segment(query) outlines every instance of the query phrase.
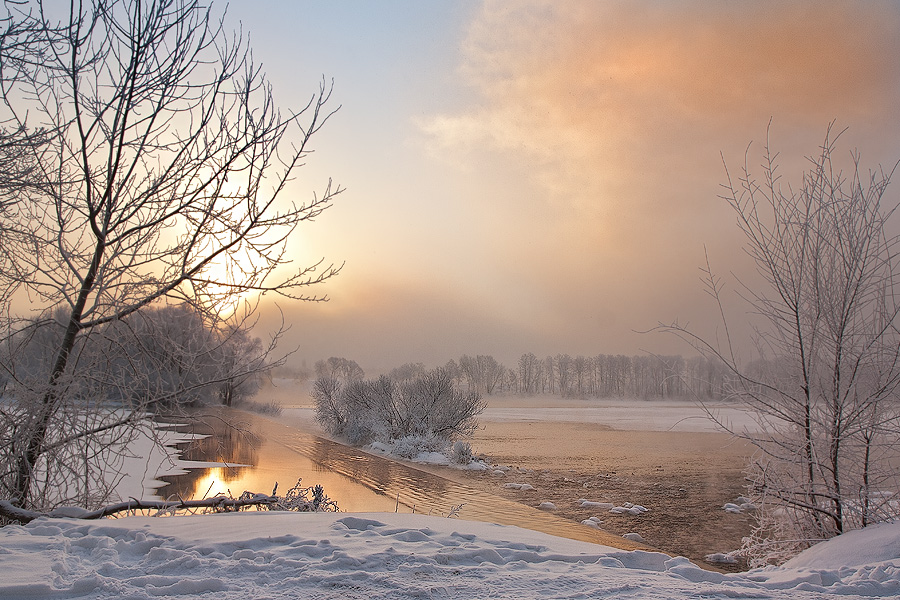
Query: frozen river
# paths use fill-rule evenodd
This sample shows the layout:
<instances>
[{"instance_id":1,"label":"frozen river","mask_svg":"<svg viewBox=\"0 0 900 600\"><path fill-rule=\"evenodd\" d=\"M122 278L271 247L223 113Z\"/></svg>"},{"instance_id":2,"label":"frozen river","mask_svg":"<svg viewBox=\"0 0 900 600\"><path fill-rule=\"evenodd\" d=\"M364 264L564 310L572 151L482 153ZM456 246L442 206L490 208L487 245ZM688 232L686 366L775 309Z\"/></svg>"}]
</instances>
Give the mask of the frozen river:
<instances>
[{"instance_id":1,"label":"frozen river","mask_svg":"<svg viewBox=\"0 0 900 600\"><path fill-rule=\"evenodd\" d=\"M522 398L518 397L492 399L482 415L482 422L561 422L595 424L623 431L721 432L723 423L736 432L757 431L758 427L754 414L734 404L717 403L704 406L694 402L683 400L592 399L588 400L568 399L551 399L549 407L538 403L548 401L541 397Z\"/></svg>"}]
</instances>

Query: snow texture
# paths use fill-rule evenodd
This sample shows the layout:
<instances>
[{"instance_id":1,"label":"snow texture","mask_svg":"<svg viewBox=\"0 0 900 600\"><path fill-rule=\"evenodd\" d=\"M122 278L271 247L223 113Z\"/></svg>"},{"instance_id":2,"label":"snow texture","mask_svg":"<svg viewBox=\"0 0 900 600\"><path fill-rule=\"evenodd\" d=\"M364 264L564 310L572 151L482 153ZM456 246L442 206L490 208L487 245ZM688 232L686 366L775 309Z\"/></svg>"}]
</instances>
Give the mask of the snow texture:
<instances>
[{"instance_id":1,"label":"snow texture","mask_svg":"<svg viewBox=\"0 0 900 600\"><path fill-rule=\"evenodd\" d=\"M754 512L757 507L748 498L741 496L736 499L734 503L726 503L722 508L727 512L737 514L745 512Z\"/></svg>"},{"instance_id":2,"label":"snow texture","mask_svg":"<svg viewBox=\"0 0 900 600\"><path fill-rule=\"evenodd\" d=\"M502 486L508 489L515 489L521 491L530 491L536 489L532 485L525 483L507 483Z\"/></svg>"},{"instance_id":3,"label":"snow texture","mask_svg":"<svg viewBox=\"0 0 900 600\"><path fill-rule=\"evenodd\" d=\"M616 514L624 514L637 516L649 511L649 509L641 505L634 504L627 502L620 506L615 506L609 509L609 513Z\"/></svg>"},{"instance_id":4,"label":"snow texture","mask_svg":"<svg viewBox=\"0 0 900 600\"><path fill-rule=\"evenodd\" d=\"M137 517L88 522L71 519L39 519L27 525L0 528L0 598L126 598L215 599L336 598L489 598L510 599L627 597L631 599L694 598L759 598L799 600L828 597L855 598L900 596L900 524L883 525L849 533L810 549L782 567L724 575L702 569L685 559L652 552L625 551L510 527L420 515L400 514L284 513L248 512L165 518Z\"/></svg>"}]
</instances>

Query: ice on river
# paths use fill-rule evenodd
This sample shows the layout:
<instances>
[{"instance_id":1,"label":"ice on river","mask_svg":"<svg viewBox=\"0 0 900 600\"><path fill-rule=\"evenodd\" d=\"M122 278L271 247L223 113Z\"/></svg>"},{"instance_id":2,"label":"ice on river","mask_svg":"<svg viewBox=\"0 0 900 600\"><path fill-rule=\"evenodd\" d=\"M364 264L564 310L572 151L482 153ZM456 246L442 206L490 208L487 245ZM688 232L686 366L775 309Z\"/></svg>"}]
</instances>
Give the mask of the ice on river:
<instances>
[{"instance_id":1,"label":"ice on river","mask_svg":"<svg viewBox=\"0 0 900 600\"><path fill-rule=\"evenodd\" d=\"M581 598L626 596L633 599L741 597L801 600L828 597L897 597L900 592L900 524L888 524L852 532L806 551L783 567L728 575L704 570L685 559L646 551L625 551L510 527L423 515L384 513L247 513L162 518L136 517L98 521L39 519L28 525L0 528L0 598L221 598L399 598Z\"/></svg>"},{"instance_id":2,"label":"ice on river","mask_svg":"<svg viewBox=\"0 0 900 600\"><path fill-rule=\"evenodd\" d=\"M733 432L755 432L759 427L757 416L740 405L724 402L712 403L705 406L689 400L642 400L612 398L594 399L558 399L547 401L547 405L538 404L540 398L508 397L490 397L488 406L479 417L481 421L496 422L560 422L589 423L607 426L618 430L649 431L708 432L722 431L720 424L726 424Z\"/></svg>"}]
</instances>

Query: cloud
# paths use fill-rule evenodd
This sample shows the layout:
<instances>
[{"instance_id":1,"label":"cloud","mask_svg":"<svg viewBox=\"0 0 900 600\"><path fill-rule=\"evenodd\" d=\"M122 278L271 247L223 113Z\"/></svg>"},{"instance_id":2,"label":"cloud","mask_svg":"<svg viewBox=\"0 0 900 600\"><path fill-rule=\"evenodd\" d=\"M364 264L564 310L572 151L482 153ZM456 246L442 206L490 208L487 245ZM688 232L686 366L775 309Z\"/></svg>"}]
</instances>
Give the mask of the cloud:
<instances>
[{"instance_id":1,"label":"cloud","mask_svg":"<svg viewBox=\"0 0 900 600\"><path fill-rule=\"evenodd\" d=\"M674 343L634 333L677 318L714 332L698 271L708 249L714 270L723 275L749 269L729 208L717 198L725 177L722 156L731 168L740 168L749 141L763 142L771 118L773 147L782 153L784 180L797 182L806 155L815 152L831 120L848 127L841 149L861 148L864 166L895 161L900 154L900 7L895 3L808 2L562 2L486 2L473 11L459 42L459 66L443 110L411 113L419 138L400 152L386 135L395 125L385 118L374 146L359 145L375 157L348 182L349 195L329 218L343 223L316 244L331 244L348 266L329 291L333 302L291 311L294 340L310 360L336 353L382 369L411 360L440 364L463 353L489 353L508 363L522 352L587 354L686 351ZM434 72L433 81L453 82L444 72Z\"/></svg>"},{"instance_id":2,"label":"cloud","mask_svg":"<svg viewBox=\"0 0 900 600\"><path fill-rule=\"evenodd\" d=\"M468 27L459 74L474 94L466 108L418 120L431 152L465 168L466 177L497 181L498 193L474 197L486 219L500 224L488 259L511 288L530 299L534 317L558 324L560 335L622 334L668 318L703 319L703 311L696 306L697 266L703 262L703 244L710 245L714 264L724 271L746 267L729 211L716 197L725 178L720 151L731 167L739 167L749 141L765 139L767 123L773 119L773 145L783 152L786 174L796 180L805 154L814 153L832 119L852 129L847 142L859 141L864 155L897 159L900 103L900 7L893 3L859 4L834 2L546 2L485 2ZM615 339L602 342L634 349L634 343Z\"/></svg>"},{"instance_id":3,"label":"cloud","mask_svg":"<svg viewBox=\"0 0 900 600\"><path fill-rule=\"evenodd\" d=\"M441 366L463 354L490 354L512 366L524 349L544 347L546 332L507 315L494 304L489 296L468 289L458 293L436 282L404 281L379 277L361 279L333 294L332 299L326 304L291 305L285 309L292 329L286 333L282 347L298 349L291 362L305 360L309 366L321 357L340 356L357 360L370 373L385 372L406 362L423 362L431 366ZM274 331L279 323L273 319L279 312L266 304L261 312L269 319L261 325L261 330Z\"/></svg>"},{"instance_id":4,"label":"cloud","mask_svg":"<svg viewBox=\"0 0 900 600\"><path fill-rule=\"evenodd\" d=\"M437 145L456 152L488 147L528 155L537 180L557 201L617 193L636 172L658 170L667 163L686 171L697 158L691 150L699 144L711 148L729 143L736 134L745 144L748 130L758 134L770 116L780 123L813 128L818 136L833 118L851 124L896 114L900 65L900 10L895 3L869 3L863 11L856 3L786 2L723 3L697 2L565 2L487 2L468 29L461 72L479 98L468 111L454 115L438 115L422 126Z\"/></svg>"}]
</instances>

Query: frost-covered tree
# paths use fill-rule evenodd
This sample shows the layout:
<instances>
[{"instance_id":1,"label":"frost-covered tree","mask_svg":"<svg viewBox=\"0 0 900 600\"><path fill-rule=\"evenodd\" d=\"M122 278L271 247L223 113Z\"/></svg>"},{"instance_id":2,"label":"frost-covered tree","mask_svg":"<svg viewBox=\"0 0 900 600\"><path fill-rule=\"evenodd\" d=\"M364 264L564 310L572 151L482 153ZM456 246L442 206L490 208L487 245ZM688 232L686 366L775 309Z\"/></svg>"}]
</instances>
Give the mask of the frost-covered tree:
<instances>
[{"instance_id":1,"label":"frost-covered tree","mask_svg":"<svg viewBox=\"0 0 900 600\"><path fill-rule=\"evenodd\" d=\"M317 419L330 434L344 437L352 443L367 443L373 441L391 442L407 437L434 439L439 446L472 433L477 425L477 417L485 407L480 395L474 390L465 391L458 390L446 369L437 369L398 381L385 376L370 380L357 379L340 379L327 376L320 377L315 381L312 394L316 404Z\"/></svg>"},{"instance_id":2,"label":"frost-covered tree","mask_svg":"<svg viewBox=\"0 0 900 600\"><path fill-rule=\"evenodd\" d=\"M492 355L478 355L474 357L464 355L459 358L458 366L467 383L469 389L481 395L491 395L500 382L507 371Z\"/></svg>"},{"instance_id":3,"label":"frost-covered tree","mask_svg":"<svg viewBox=\"0 0 900 600\"><path fill-rule=\"evenodd\" d=\"M761 435L733 432L749 438L757 448L749 472L751 492L759 506L759 522L746 547L754 564L781 560L811 544L849 530L900 516L900 505L893 499L900 484L900 467L896 460L900 407L900 294L896 277L898 240L890 221L898 205L885 196L892 172L862 170L858 154L851 154L847 172L840 169L834 152L837 139L830 131L796 188L781 180L776 154L766 145L760 181L746 164L738 179L729 178L723 198L731 205L762 284L743 287L742 294L761 321L755 342L764 359L744 365L737 357L729 337L719 346L678 325L664 326L728 367L733 377L730 393L759 415ZM721 280L706 266L706 283L724 318Z\"/></svg>"},{"instance_id":4,"label":"frost-covered tree","mask_svg":"<svg viewBox=\"0 0 900 600\"><path fill-rule=\"evenodd\" d=\"M296 110L280 112L270 87L240 33L228 33L222 17L195 0L95 0L65 3L35 1L5 3L7 13L0 23L0 161L17 167L0 175L0 307L0 340L14 344L35 327L52 330L48 370L41 379L22 380L9 373L17 388L0 409L0 493L17 506L41 508L61 500L94 503L109 491L102 473L114 443L124 442L144 409L106 410L104 388L122 383L98 380L94 374L111 372L96 360L117 360L90 350L104 346L108 327L162 302L186 302L213 319L234 309L250 294L265 293L312 301L306 287L331 277L337 270L320 264L286 271L286 242L298 226L322 213L340 190L330 187L301 203L286 197L313 137L327 119L330 88L324 85ZM77 495L57 494L60 482L84 482ZM26 298L36 313L19 315L10 302ZM62 451L83 443L80 454ZM112 431L123 437L109 441Z\"/></svg>"}]
</instances>

